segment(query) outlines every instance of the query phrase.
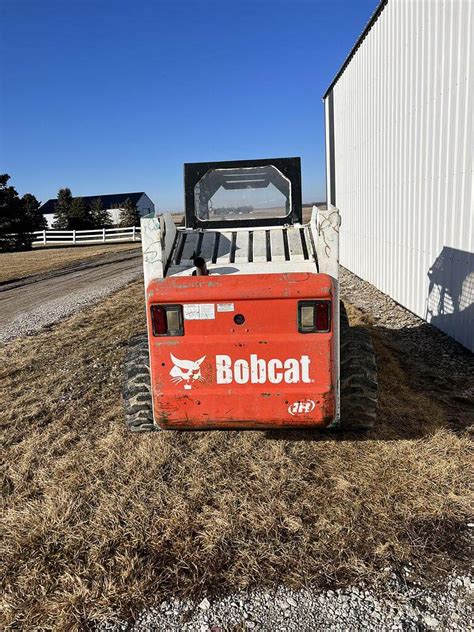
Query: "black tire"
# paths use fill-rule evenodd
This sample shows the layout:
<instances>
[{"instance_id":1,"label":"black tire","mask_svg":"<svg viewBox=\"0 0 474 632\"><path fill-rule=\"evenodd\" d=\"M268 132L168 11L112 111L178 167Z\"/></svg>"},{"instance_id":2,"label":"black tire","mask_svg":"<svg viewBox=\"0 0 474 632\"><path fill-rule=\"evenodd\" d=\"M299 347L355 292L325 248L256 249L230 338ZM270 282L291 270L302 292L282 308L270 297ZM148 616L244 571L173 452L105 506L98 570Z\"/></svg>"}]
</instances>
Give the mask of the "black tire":
<instances>
[{"instance_id":1,"label":"black tire","mask_svg":"<svg viewBox=\"0 0 474 632\"><path fill-rule=\"evenodd\" d=\"M129 340L124 366L123 395L126 422L128 429L132 432L148 432L160 429L154 423L152 405L149 355L147 334L141 334L133 337Z\"/></svg>"},{"instance_id":2,"label":"black tire","mask_svg":"<svg viewBox=\"0 0 474 632\"><path fill-rule=\"evenodd\" d=\"M357 327L350 327L344 305L341 302L340 311L340 376L341 398L341 428L345 430L369 430L374 428L376 420L376 413L378 398L378 392L377 371L374 348L370 334L367 330Z\"/></svg>"}]
</instances>

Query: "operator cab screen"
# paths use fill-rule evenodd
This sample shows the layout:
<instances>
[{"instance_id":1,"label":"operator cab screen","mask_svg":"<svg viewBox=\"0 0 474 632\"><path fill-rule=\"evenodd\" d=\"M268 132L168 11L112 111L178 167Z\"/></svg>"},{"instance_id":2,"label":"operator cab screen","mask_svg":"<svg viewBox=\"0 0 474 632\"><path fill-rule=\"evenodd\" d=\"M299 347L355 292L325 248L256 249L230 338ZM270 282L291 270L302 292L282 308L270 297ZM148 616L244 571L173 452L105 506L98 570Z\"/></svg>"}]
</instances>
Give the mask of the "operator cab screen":
<instances>
[{"instance_id":1,"label":"operator cab screen","mask_svg":"<svg viewBox=\"0 0 474 632\"><path fill-rule=\"evenodd\" d=\"M300 224L302 219L301 194L301 175L300 158L294 157L200 163L185 163L184 168L186 228L207 230L236 228Z\"/></svg>"},{"instance_id":2,"label":"operator cab screen","mask_svg":"<svg viewBox=\"0 0 474 632\"><path fill-rule=\"evenodd\" d=\"M223 169L211 169L200 179L194 187L194 199L196 215L199 220L219 222L246 218L254 220L275 218L285 218L290 214L291 206L291 182L277 168L272 165L243 168Z\"/></svg>"}]
</instances>

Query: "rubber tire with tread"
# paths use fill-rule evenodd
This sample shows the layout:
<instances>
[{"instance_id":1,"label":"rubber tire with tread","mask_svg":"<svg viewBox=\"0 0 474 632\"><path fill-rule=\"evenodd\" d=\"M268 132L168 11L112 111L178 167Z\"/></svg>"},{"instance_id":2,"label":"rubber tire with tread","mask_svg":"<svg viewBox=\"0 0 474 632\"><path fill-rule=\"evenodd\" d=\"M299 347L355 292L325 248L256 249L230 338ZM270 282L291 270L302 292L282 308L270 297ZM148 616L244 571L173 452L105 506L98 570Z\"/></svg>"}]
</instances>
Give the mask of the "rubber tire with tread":
<instances>
[{"instance_id":1,"label":"rubber tire with tread","mask_svg":"<svg viewBox=\"0 0 474 632\"><path fill-rule=\"evenodd\" d=\"M374 428L378 398L377 370L375 358L375 353L370 333L364 329L350 326L344 305L341 302L340 311L340 378L341 400L341 428L345 430L369 430Z\"/></svg>"},{"instance_id":2,"label":"rubber tire with tread","mask_svg":"<svg viewBox=\"0 0 474 632\"><path fill-rule=\"evenodd\" d=\"M123 395L126 422L128 429L132 432L146 432L160 430L154 423L152 405L149 354L147 333L133 336L129 341L124 364Z\"/></svg>"}]
</instances>

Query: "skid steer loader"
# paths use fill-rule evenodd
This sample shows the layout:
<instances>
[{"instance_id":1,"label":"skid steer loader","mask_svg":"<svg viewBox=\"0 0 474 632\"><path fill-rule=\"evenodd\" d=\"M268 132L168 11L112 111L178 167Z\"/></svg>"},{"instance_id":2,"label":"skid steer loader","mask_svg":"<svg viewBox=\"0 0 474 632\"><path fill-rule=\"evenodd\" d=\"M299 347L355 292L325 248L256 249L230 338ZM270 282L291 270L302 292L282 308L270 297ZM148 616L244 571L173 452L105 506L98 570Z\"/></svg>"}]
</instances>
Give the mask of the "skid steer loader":
<instances>
[{"instance_id":1,"label":"skid steer loader","mask_svg":"<svg viewBox=\"0 0 474 632\"><path fill-rule=\"evenodd\" d=\"M197 429L342 427L369 429L374 425L377 399L377 377L371 336L349 327L346 315L339 302L338 265L339 212L333 207L324 210L314 207L309 224L302 223L300 158L282 158L257 160L185 164L185 226L177 228L169 215L147 216L141 220L147 324L148 333L131 339L125 363L124 398L127 425L132 432L166 429Z\"/></svg>"}]
</instances>

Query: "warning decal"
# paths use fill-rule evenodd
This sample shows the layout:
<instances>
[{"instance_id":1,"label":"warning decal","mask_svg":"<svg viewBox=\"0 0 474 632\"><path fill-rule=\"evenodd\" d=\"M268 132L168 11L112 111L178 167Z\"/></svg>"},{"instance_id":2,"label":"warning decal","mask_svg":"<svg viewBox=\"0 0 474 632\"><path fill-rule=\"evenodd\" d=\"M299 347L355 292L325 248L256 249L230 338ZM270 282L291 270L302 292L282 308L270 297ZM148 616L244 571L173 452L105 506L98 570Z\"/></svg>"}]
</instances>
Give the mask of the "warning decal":
<instances>
[{"instance_id":1,"label":"warning decal","mask_svg":"<svg viewBox=\"0 0 474 632\"><path fill-rule=\"evenodd\" d=\"M185 320L204 320L215 319L215 308L214 304L189 304L183 306L183 312Z\"/></svg>"},{"instance_id":2,"label":"warning decal","mask_svg":"<svg viewBox=\"0 0 474 632\"><path fill-rule=\"evenodd\" d=\"M234 303L220 303L222 304L217 304L217 312L233 312L234 310Z\"/></svg>"}]
</instances>

